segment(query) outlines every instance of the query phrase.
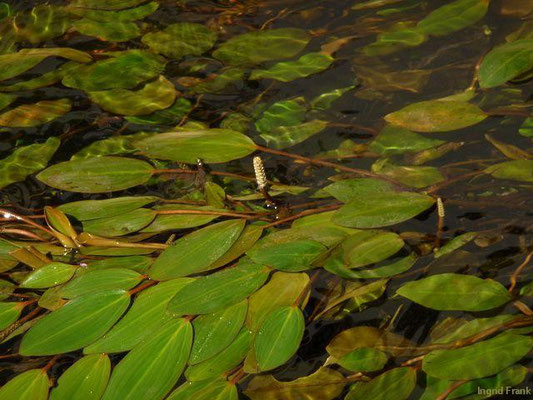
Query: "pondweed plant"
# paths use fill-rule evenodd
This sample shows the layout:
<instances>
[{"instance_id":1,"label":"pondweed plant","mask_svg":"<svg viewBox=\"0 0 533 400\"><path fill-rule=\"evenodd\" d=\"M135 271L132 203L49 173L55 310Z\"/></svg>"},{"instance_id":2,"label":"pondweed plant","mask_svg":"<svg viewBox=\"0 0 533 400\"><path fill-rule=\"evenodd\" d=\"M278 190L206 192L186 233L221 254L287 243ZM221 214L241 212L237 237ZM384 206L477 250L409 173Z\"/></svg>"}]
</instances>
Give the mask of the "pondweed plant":
<instances>
[{"instance_id":1,"label":"pondweed plant","mask_svg":"<svg viewBox=\"0 0 533 400\"><path fill-rule=\"evenodd\" d=\"M533 177L531 80L533 69L533 3L522 0L385 0L324 2L318 1L74 0L21 4L0 3L0 124L3 136L0 165L0 330L2 373L0 400L333 400L480 399L505 388L527 393L533 347L531 201Z\"/></svg>"}]
</instances>

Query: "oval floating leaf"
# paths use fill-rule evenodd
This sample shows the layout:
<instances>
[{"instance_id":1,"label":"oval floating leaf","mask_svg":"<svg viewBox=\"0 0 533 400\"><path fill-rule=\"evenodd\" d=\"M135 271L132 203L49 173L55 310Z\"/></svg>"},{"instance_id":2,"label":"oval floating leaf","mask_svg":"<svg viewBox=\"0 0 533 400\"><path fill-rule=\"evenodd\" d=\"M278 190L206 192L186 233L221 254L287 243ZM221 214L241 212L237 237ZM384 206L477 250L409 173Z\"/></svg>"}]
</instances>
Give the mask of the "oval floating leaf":
<instances>
[{"instance_id":1,"label":"oval floating leaf","mask_svg":"<svg viewBox=\"0 0 533 400\"><path fill-rule=\"evenodd\" d=\"M110 376L111 364L109 357L105 354L94 354L82 358L77 361L62 374L58 380L58 386L51 391L50 400L71 400L73 399L96 400L100 399L107 385Z\"/></svg>"},{"instance_id":2,"label":"oval floating leaf","mask_svg":"<svg viewBox=\"0 0 533 400\"><path fill-rule=\"evenodd\" d=\"M263 264L279 270L295 272L310 269L312 264L318 257L326 252L327 248L319 242L312 240L296 240L291 242L275 244L268 246L262 246L250 249L247 254L253 261L259 264Z\"/></svg>"},{"instance_id":3,"label":"oval floating leaf","mask_svg":"<svg viewBox=\"0 0 533 400\"><path fill-rule=\"evenodd\" d=\"M86 193L100 193L125 189L142 184L148 181L152 175L153 167L146 162L140 160L128 158L106 156L104 157L91 158L83 160L69 161L56 164L48 168L37 175L37 179L46 184L57 189Z\"/></svg>"},{"instance_id":4,"label":"oval floating leaf","mask_svg":"<svg viewBox=\"0 0 533 400\"><path fill-rule=\"evenodd\" d=\"M20 354L30 356L59 354L77 350L93 342L101 336L117 321L127 308L129 304L129 297L127 293L121 290L112 290L114 291L99 292L79 297L70 301L62 307L39 320L23 337L19 350Z\"/></svg>"},{"instance_id":5,"label":"oval floating leaf","mask_svg":"<svg viewBox=\"0 0 533 400\"><path fill-rule=\"evenodd\" d=\"M84 271L60 289L61 296L68 299L89 294L96 291L101 291L117 289L127 290L139 283L144 277L133 270L122 268L110 268L108 269L100 269Z\"/></svg>"},{"instance_id":6,"label":"oval floating leaf","mask_svg":"<svg viewBox=\"0 0 533 400\"><path fill-rule=\"evenodd\" d=\"M140 230L150 224L156 216L156 211L144 208L141 208L115 216L106 218L94 219L83 222L83 231L102 237L117 237L127 235Z\"/></svg>"},{"instance_id":7,"label":"oval floating leaf","mask_svg":"<svg viewBox=\"0 0 533 400\"><path fill-rule=\"evenodd\" d=\"M5 384L0 390L0 399L5 400L10 400L14 399L19 400L46 400L48 397L48 390L50 382L46 373L43 369L30 369L18 375Z\"/></svg>"},{"instance_id":8,"label":"oval floating leaf","mask_svg":"<svg viewBox=\"0 0 533 400\"><path fill-rule=\"evenodd\" d=\"M58 285L68 281L74 274L78 267L79 266L66 264L58 262L52 262L38 269L27 275L20 285L21 288L46 288Z\"/></svg>"},{"instance_id":9,"label":"oval floating leaf","mask_svg":"<svg viewBox=\"0 0 533 400\"><path fill-rule=\"evenodd\" d=\"M305 329L305 320L303 314L299 308L294 306L283 307L269 314L265 319L255 338L254 347L256 357L258 365L261 371L265 371L273 369L287 362L296 352L300 345Z\"/></svg>"},{"instance_id":10,"label":"oval floating leaf","mask_svg":"<svg viewBox=\"0 0 533 400\"><path fill-rule=\"evenodd\" d=\"M245 157L256 150L255 145L251 139L241 133L225 129L212 129L208 130L203 130L179 132L170 132L161 134L135 142L135 146L145 155L152 158L162 159L194 164L199 159L206 163L221 163Z\"/></svg>"},{"instance_id":11,"label":"oval floating leaf","mask_svg":"<svg viewBox=\"0 0 533 400\"><path fill-rule=\"evenodd\" d=\"M485 169L484 172L491 175L496 178L501 179L506 179L527 182L533 182L533 160L517 160L513 161L509 161L493 165Z\"/></svg>"},{"instance_id":12,"label":"oval floating leaf","mask_svg":"<svg viewBox=\"0 0 533 400\"><path fill-rule=\"evenodd\" d=\"M486 55L481 64L479 70L478 77L481 88L489 88L501 85L517 77L533 68L533 40L529 39L523 39L497 46Z\"/></svg>"},{"instance_id":13,"label":"oval floating leaf","mask_svg":"<svg viewBox=\"0 0 533 400\"><path fill-rule=\"evenodd\" d=\"M509 301L511 297L507 290L499 283L488 279L482 279L474 276L450 273L445 273L432 276L415 281L407 283L397 290L398 294L426 307L438 310L449 310L480 311L492 309L501 305Z\"/></svg>"},{"instance_id":14,"label":"oval floating leaf","mask_svg":"<svg viewBox=\"0 0 533 400\"><path fill-rule=\"evenodd\" d=\"M422 369L429 375L442 379L458 380L467 379L474 379L492 375L515 363L529 353L533 346L533 338L509 333L503 333L493 338L457 349L437 350L433 351L424 357Z\"/></svg>"},{"instance_id":15,"label":"oval floating leaf","mask_svg":"<svg viewBox=\"0 0 533 400\"><path fill-rule=\"evenodd\" d=\"M488 115L475 105L461 101L430 100L411 104L398 111L389 114L385 116L385 120L391 124L400 126L404 128L419 132L446 132L465 128L476 124L486 119Z\"/></svg>"},{"instance_id":16,"label":"oval floating leaf","mask_svg":"<svg viewBox=\"0 0 533 400\"><path fill-rule=\"evenodd\" d=\"M390 192L377 195L362 196L352 200L339 209L332 217L332 221L339 225L354 228L374 228L388 226L403 222L412 218L431 207L434 203L434 199L428 196L412 192Z\"/></svg>"},{"instance_id":17,"label":"oval floating leaf","mask_svg":"<svg viewBox=\"0 0 533 400\"><path fill-rule=\"evenodd\" d=\"M183 319L173 319L160 329L148 340L140 344L128 353L117 365L114 369L110 381L101 400L113 400L117 399L128 400L162 400L177 382L186 364L192 343L193 333L191 323Z\"/></svg>"},{"instance_id":18,"label":"oval floating leaf","mask_svg":"<svg viewBox=\"0 0 533 400\"><path fill-rule=\"evenodd\" d=\"M64 213L74 217L80 221L92 220L95 219L112 217L133 211L150 203L155 202L160 198L153 196L126 196L124 197L119 197L102 200L84 200L62 204L56 208Z\"/></svg>"},{"instance_id":19,"label":"oval floating leaf","mask_svg":"<svg viewBox=\"0 0 533 400\"><path fill-rule=\"evenodd\" d=\"M177 240L176 243L166 249L157 259L150 269L150 276L154 279L161 280L165 280L188 275L209 270L210 265L223 255L236 241L244 228L245 224L245 220L228 220L195 231Z\"/></svg>"},{"instance_id":20,"label":"oval floating leaf","mask_svg":"<svg viewBox=\"0 0 533 400\"><path fill-rule=\"evenodd\" d=\"M270 270L263 266L251 262L247 260L243 260L237 266L217 272L210 275L199 278L179 291L169 304L169 310L177 315L187 315L206 314L218 311L241 301L261 287L268 277Z\"/></svg>"}]
</instances>

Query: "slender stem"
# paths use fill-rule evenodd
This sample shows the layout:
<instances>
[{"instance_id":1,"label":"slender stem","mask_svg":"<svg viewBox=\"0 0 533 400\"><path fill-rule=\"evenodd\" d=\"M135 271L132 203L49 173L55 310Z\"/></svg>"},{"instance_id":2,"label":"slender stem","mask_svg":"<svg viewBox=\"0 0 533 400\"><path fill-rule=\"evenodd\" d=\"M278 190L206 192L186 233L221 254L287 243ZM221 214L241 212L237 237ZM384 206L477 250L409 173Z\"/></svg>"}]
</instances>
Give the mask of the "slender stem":
<instances>
[{"instance_id":1,"label":"slender stem","mask_svg":"<svg viewBox=\"0 0 533 400\"><path fill-rule=\"evenodd\" d=\"M533 256L533 251L526 256L526 257L522 263L517 268L512 275L510 279L511 284L508 290L510 294L511 293L512 293L517 283L517 281L518 277L524 268L528 265L531 260Z\"/></svg>"},{"instance_id":2,"label":"slender stem","mask_svg":"<svg viewBox=\"0 0 533 400\"><path fill-rule=\"evenodd\" d=\"M55 237L55 233L47 228L34 222L30 219L19 215L11 211L1 208L0 209L0 214L3 214L4 218L11 220L17 220L22 221L31 226L41 230L49 234L54 237Z\"/></svg>"},{"instance_id":3,"label":"slender stem","mask_svg":"<svg viewBox=\"0 0 533 400\"><path fill-rule=\"evenodd\" d=\"M466 174L451 178L442 182L429 187L426 191L428 193L432 193L459 181L478 176L484 173L482 172L484 171L477 171L473 172L467 173Z\"/></svg>"},{"instance_id":4,"label":"slender stem","mask_svg":"<svg viewBox=\"0 0 533 400\"><path fill-rule=\"evenodd\" d=\"M61 355L55 355L42 369L43 373L49 372L48 371L57 361L60 356Z\"/></svg>"},{"instance_id":5,"label":"slender stem","mask_svg":"<svg viewBox=\"0 0 533 400\"><path fill-rule=\"evenodd\" d=\"M31 319L39 313L42 309L41 307L36 307L35 309L24 317L16 321L9 326L5 329L0 332L0 342L7 338L11 333L17 329L27 321Z\"/></svg>"},{"instance_id":6,"label":"slender stem","mask_svg":"<svg viewBox=\"0 0 533 400\"><path fill-rule=\"evenodd\" d=\"M155 212L159 215L178 215L182 214L203 215L214 215L221 216L236 217L246 219L257 219L260 213L254 214L243 213L235 212L229 212L205 210L158 210Z\"/></svg>"},{"instance_id":7,"label":"slender stem","mask_svg":"<svg viewBox=\"0 0 533 400\"><path fill-rule=\"evenodd\" d=\"M365 170L353 168L327 161L319 159L315 159L295 154L273 149L267 148L256 144L256 149L264 152L282 156L294 159L310 164L333 168L343 171L387 181L401 187L406 186L396 181L385 176L381 175Z\"/></svg>"},{"instance_id":8,"label":"slender stem","mask_svg":"<svg viewBox=\"0 0 533 400\"><path fill-rule=\"evenodd\" d=\"M4 227L0 228L0 233L10 234L14 234L27 237L33 239L43 242L46 242L47 240L42 238L39 236L32 232L21 229L13 228L2 228Z\"/></svg>"},{"instance_id":9,"label":"slender stem","mask_svg":"<svg viewBox=\"0 0 533 400\"><path fill-rule=\"evenodd\" d=\"M128 292L130 296L131 296L148 288L156 284L158 282L154 280L150 280L150 281L144 283L132 289Z\"/></svg>"}]
</instances>

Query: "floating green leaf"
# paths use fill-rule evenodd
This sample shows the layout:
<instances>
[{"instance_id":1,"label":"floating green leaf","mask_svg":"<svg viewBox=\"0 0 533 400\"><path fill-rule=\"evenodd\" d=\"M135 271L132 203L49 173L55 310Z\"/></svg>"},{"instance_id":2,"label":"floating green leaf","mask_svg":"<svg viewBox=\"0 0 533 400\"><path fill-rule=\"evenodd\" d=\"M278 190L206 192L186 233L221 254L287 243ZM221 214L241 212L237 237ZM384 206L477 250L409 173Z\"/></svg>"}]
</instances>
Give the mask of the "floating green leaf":
<instances>
[{"instance_id":1,"label":"floating green leaf","mask_svg":"<svg viewBox=\"0 0 533 400\"><path fill-rule=\"evenodd\" d=\"M189 362L190 365L198 364L216 355L231 344L241 329L245 320L248 308L248 301L243 301L218 312L199 316L193 321L194 339Z\"/></svg>"},{"instance_id":2,"label":"floating green leaf","mask_svg":"<svg viewBox=\"0 0 533 400\"><path fill-rule=\"evenodd\" d=\"M418 188L424 188L442 181L445 179L439 169L435 167L423 166L406 166L394 165L387 158L376 161L371 168L374 173L388 177L407 186Z\"/></svg>"},{"instance_id":3,"label":"floating green leaf","mask_svg":"<svg viewBox=\"0 0 533 400\"><path fill-rule=\"evenodd\" d=\"M453 310L476 311L488 310L502 305L510 300L510 296L507 290L499 283L488 279L482 279L474 276L450 273L444 273L431 276L417 281L409 282L398 289L397 293L423 306L439 310Z\"/></svg>"},{"instance_id":4,"label":"floating green leaf","mask_svg":"<svg viewBox=\"0 0 533 400\"><path fill-rule=\"evenodd\" d=\"M21 105L15 108L0 114L0 126L16 128L22 128L33 127L45 124L69 112L71 108L71 101L68 99L60 99L58 100L45 100L32 104Z\"/></svg>"},{"instance_id":5,"label":"floating green leaf","mask_svg":"<svg viewBox=\"0 0 533 400\"><path fill-rule=\"evenodd\" d=\"M212 399L221 400L238 400L238 393L235 384L229 381L222 379L208 379L208 380L193 382L187 382L178 387L176 390L171 393L167 400L208 400Z\"/></svg>"},{"instance_id":6,"label":"floating green leaf","mask_svg":"<svg viewBox=\"0 0 533 400\"><path fill-rule=\"evenodd\" d=\"M354 199L360 198L364 196L371 196L383 194L387 195L395 190L393 185L385 181L371 178L355 178L351 179L344 179L329 185L323 189L339 201L346 203Z\"/></svg>"},{"instance_id":7,"label":"floating green leaf","mask_svg":"<svg viewBox=\"0 0 533 400\"><path fill-rule=\"evenodd\" d=\"M149 157L188 163L196 163L197 159L200 159L207 163L220 163L229 161L247 156L255 150L255 144L246 136L239 132L223 129L211 129L204 130L164 133L135 142L135 146L139 149L141 153Z\"/></svg>"},{"instance_id":8,"label":"floating green leaf","mask_svg":"<svg viewBox=\"0 0 533 400\"><path fill-rule=\"evenodd\" d=\"M295 272L305 270L311 268L311 263L327 250L325 246L314 240L308 240L302 239L289 242L276 244L269 246L261 246L259 242L259 247L250 249L247 254L254 262L270 266L276 269Z\"/></svg>"},{"instance_id":9,"label":"floating green leaf","mask_svg":"<svg viewBox=\"0 0 533 400\"><path fill-rule=\"evenodd\" d=\"M71 400L77 398L87 400L98 400L101 398L109 379L111 367L111 363L109 357L105 354L95 354L81 358L65 371L58 380L58 386L51 391L50 400Z\"/></svg>"},{"instance_id":10,"label":"floating green leaf","mask_svg":"<svg viewBox=\"0 0 533 400\"><path fill-rule=\"evenodd\" d=\"M205 271L232 246L238 238L244 228L245 224L245 220L229 220L205 227L181 238L173 245L168 248L161 254L153 265L150 271L150 276L154 279L161 280L165 280Z\"/></svg>"},{"instance_id":11,"label":"floating green leaf","mask_svg":"<svg viewBox=\"0 0 533 400\"><path fill-rule=\"evenodd\" d=\"M29 288L47 288L61 284L69 280L74 274L78 266L56 262L52 262L32 272L21 282L20 287Z\"/></svg>"},{"instance_id":12,"label":"floating green leaf","mask_svg":"<svg viewBox=\"0 0 533 400\"><path fill-rule=\"evenodd\" d=\"M383 368L388 360L387 354L373 348L367 347L362 347L351 352L343 356L337 363L344 368L356 372L370 372L379 370Z\"/></svg>"},{"instance_id":13,"label":"floating green leaf","mask_svg":"<svg viewBox=\"0 0 533 400\"><path fill-rule=\"evenodd\" d=\"M261 371L265 371L273 369L287 362L296 352L303 337L305 326L305 320L300 308L293 306L279 308L267 316L257 333L254 344L254 348L258 365Z\"/></svg>"},{"instance_id":14,"label":"floating green leaf","mask_svg":"<svg viewBox=\"0 0 533 400\"><path fill-rule=\"evenodd\" d=\"M93 342L105 333L121 316L129 305L129 297L127 293L121 290L110 290L105 292L97 292L74 299L70 301L62 307L39 320L23 337L19 350L20 354L30 356L58 354L77 350Z\"/></svg>"},{"instance_id":15,"label":"floating green leaf","mask_svg":"<svg viewBox=\"0 0 533 400\"><path fill-rule=\"evenodd\" d=\"M21 147L13 151L13 153L0 161L0 189L12 183L23 181L28 176L46 167L49 161L60 145L60 140L55 137L50 137L45 143L39 144L37 143Z\"/></svg>"},{"instance_id":16,"label":"floating green leaf","mask_svg":"<svg viewBox=\"0 0 533 400\"><path fill-rule=\"evenodd\" d=\"M493 375L523 358L533 348L533 338L509 333L503 333L493 338L457 349L435 350L424 357L423 364L423 369L428 375L442 379L456 380L481 378L487 376Z\"/></svg>"},{"instance_id":17,"label":"floating green leaf","mask_svg":"<svg viewBox=\"0 0 533 400\"><path fill-rule=\"evenodd\" d=\"M233 65L250 64L258 64L266 61L292 57L299 53L308 43L311 37L306 31L294 28L281 28L247 33L236 36L223 43L218 49L213 52L213 56L218 59L227 64ZM256 50L261 48L261 52Z\"/></svg>"},{"instance_id":18,"label":"floating green leaf","mask_svg":"<svg viewBox=\"0 0 533 400\"><path fill-rule=\"evenodd\" d=\"M5 384L0 390L0 399L5 400L17 399L18 400L46 400L48 397L48 390L50 383L50 381L46 373L43 369L30 369L18 375Z\"/></svg>"},{"instance_id":19,"label":"floating green leaf","mask_svg":"<svg viewBox=\"0 0 533 400\"><path fill-rule=\"evenodd\" d=\"M217 272L199 278L179 291L169 304L169 310L177 315L184 315L207 314L218 311L237 303L243 300L262 286L268 277L270 270L266 267L243 260L237 266Z\"/></svg>"},{"instance_id":20,"label":"floating green leaf","mask_svg":"<svg viewBox=\"0 0 533 400\"><path fill-rule=\"evenodd\" d=\"M19 318L24 305L20 303L14 302L0 302L0 329L4 329L14 322Z\"/></svg>"},{"instance_id":21,"label":"floating green leaf","mask_svg":"<svg viewBox=\"0 0 533 400\"><path fill-rule=\"evenodd\" d=\"M390 192L377 195L363 195L355 198L339 209L332 217L332 221L342 226L354 228L373 228L393 225L407 220L414 217L427 209L433 205L434 201L431 197L413 192Z\"/></svg>"},{"instance_id":22,"label":"floating green leaf","mask_svg":"<svg viewBox=\"0 0 533 400\"><path fill-rule=\"evenodd\" d=\"M151 165L141 160L126 158L106 156L106 157L89 158L84 160L68 161L56 164L48 168L37 175L37 179L46 184L57 189L86 193L98 193L121 190L142 184L148 181L152 175L153 169Z\"/></svg>"},{"instance_id":23,"label":"floating green leaf","mask_svg":"<svg viewBox=\"0 0 533 400\"><path fill-rule=\"evenodd\" d=\"M344 252L344 260L348 268L358 268L384 260L398 252L403 247L404 243L400 236L392 232L365 230L356 233L345 239L341 246Z\"/></svg>"},{"instance_id":24,"label":"floating green leaf","mask_svg":"<svg viewBox=\"0 0 533 400\"><path fill-rule=\"evenodd\" d=\"M533 40L527 39L523 39L498 46L491 50L484 58L480 66L478 75L479 83L482 88L489 88L498 86L514 79L533 68Z\"/></svg>"},{"instance_id":25,"label":"floating green leaf","mask_svg":"<svg viewBox=\"0 0 533 400\"><path fill-rule=\"evenodd\" d=\"M141 343L128 353L117 365L114 369L110 380L102 399L107 400L121 399L126 400L162 400L177 382L186 364L189 355L193 337L192 327L189 321L182 319L175 319L169 321L146 341Z\"/></svg>"},{"instance_id":26,"label":"floating green leaf","mask_svg":"<svg viewBox=\"0 0 533 400\"><path fill-rule=\"evenodd\" d=\"M126 351L130 350L138 344L150 337L153 333L167 322L171 320L172 316L167 311L167 307L168 303L173 296L186 285L193 281L191 278L180 278L161 283L140 293L133 303L132 307L118 323L113 328L94 343L84 348L84 353L112 353Z\"/></svg>"},{"instance_id":27,"label":"floating green leaf","mask_svg":"<svg viewBox=\"0 0 533 400\"><path fill-rule=\"evenodd\" d=\"M509 161L493 165L485 169L484 172L491 175L496 178L501 179L506 179L527 182L533 182L533 160L517 160L513 161Z\"/></svg>"},{"instance_id":28,"label":"floating green leaf","mask_svg":"<svg viewBox=\"0 0 533 400\"><path fill-rule=\"evenodd\" d=\"M142 37L142 42L147 45L156 52L175 59L179 59L187 55L200 55L210 49L214 44L217 38L217 34L201 24L185 22L168 25L163 31L148 33Z\"/></svg>"},{"instance_id":29,"label":"floating green leaf","mask_svg":"<svg viewBox=\"0 0 533 400\"><path fill-rule=\"evenodd\" d=\"M99 291L122 289L126 290L131 288L140 282L143 278L140 274L129 269L121 268L107 268L103 269L90 270L81 273L60 289L61 297L68 298L73 298L90 294Z\"/></svg>"},{"instance_id":30,"label":"floating green leaf","mask_svg":"<svg viewBox=\"0 0 533 400\"><path fill-rule=\"evenodd\" d=\"M474 239L478 234L475 232L468 232L458 236L454 238L449 242L434 253L434 257L437 258L450 253L460 248Z\"/></svg>"},{"instance_id":31,"label":"floating green leaf","mask_svg":"<svg viewBox=\"0 0 533 400\"><path fill-rule=\"evenodd\" d=\"M130 212L158 200L158 197L152 196L125 196L101 200L84 200L62 204L57 209L68 215L72 216L81 221L85 221L102 218L107 218L116 216Z\"/></svg>"},{"instance_id":32,"label":"floating green leaf","mask_svg":"<svg viewBox=\"0 0 533 400\"><path fill-rule=\"evenodd\" d=\"M94 219L82 222L84 231L98 236L107 237L116 237L126 235L140 230L150 224L156 216L156 212L153 210L144 208L141 208L115 216L106 218Z\"/></svg>"},{"instance_id":33,"label":"floating green leaf","mask_svg":"<svg viewBox=\"0 0 533 400\"><path fill-rule=\"evenodd\" d=\"M141 115L150 114L155 111L164 109L169 107L174 103L177 93L172 83L161 75L158 79L148 83L141 89L136 91L132 91L120 88L103 91L93 91L88 93L91 100L107 111L118 114L127 115Z\"/></svg>"}]
</instances>

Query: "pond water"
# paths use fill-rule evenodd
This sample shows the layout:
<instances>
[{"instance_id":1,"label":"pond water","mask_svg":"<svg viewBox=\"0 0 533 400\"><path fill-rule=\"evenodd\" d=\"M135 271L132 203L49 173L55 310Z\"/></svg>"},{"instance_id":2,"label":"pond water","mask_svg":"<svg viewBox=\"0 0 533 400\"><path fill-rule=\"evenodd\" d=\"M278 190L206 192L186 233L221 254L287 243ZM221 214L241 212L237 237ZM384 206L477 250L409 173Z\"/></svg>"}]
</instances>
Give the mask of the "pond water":
<instances>
[{"instance_id":1,"label":"pond water","mask_svg":"<svg viewBox=\"0 0 533 400\"><path fill-rule=\"evenodd\" d=\"M191 399L312 400L489 398L477 389L531 388L532 261L533 106L533 2L529 0L342 0L334 1L61 0L0 2L0 176L1 198L0 247L1 399L47 399L70 399ZM261 167L269 183L261 185ZM507 392L500 398L520 398Z\"/></svg>"}]
</instances>

